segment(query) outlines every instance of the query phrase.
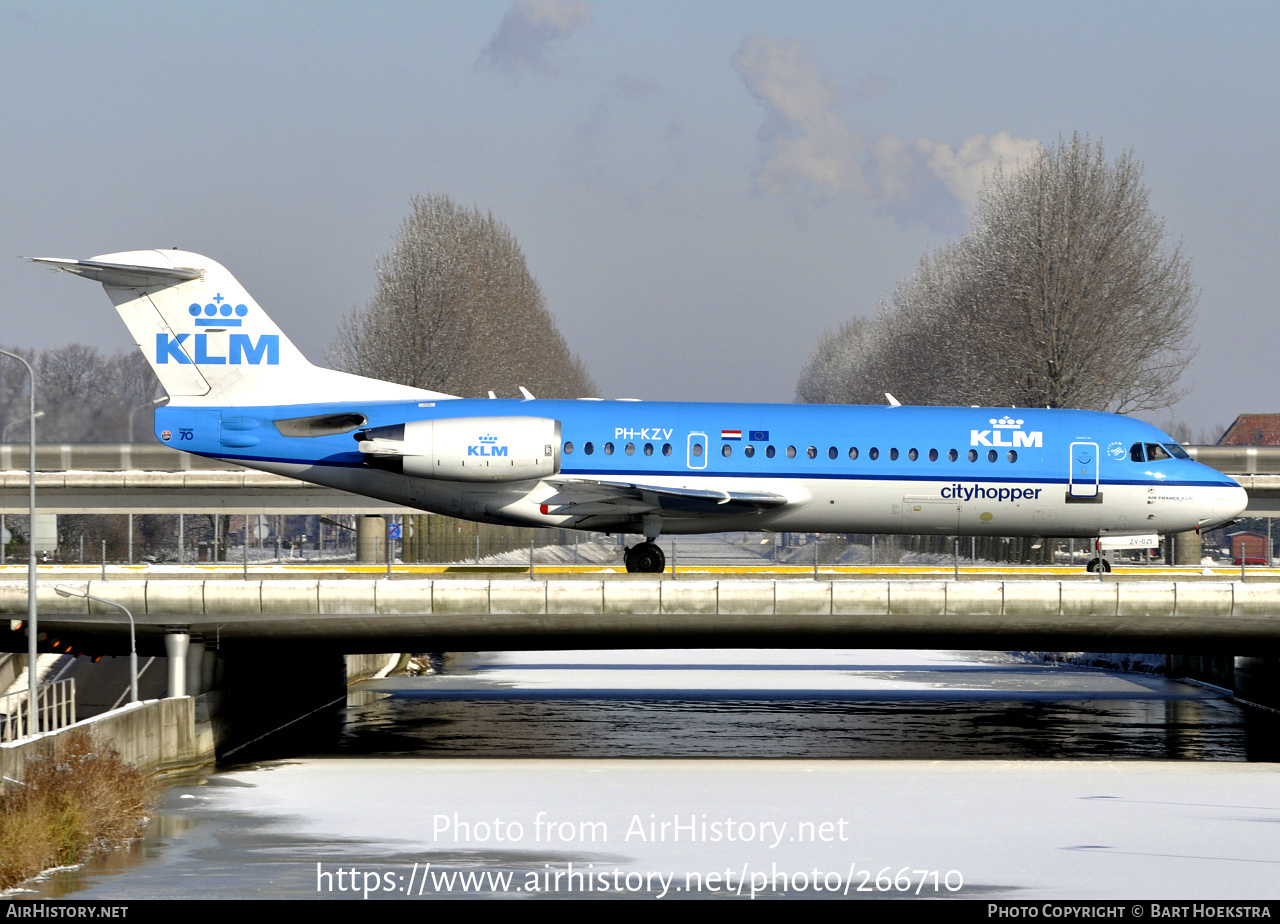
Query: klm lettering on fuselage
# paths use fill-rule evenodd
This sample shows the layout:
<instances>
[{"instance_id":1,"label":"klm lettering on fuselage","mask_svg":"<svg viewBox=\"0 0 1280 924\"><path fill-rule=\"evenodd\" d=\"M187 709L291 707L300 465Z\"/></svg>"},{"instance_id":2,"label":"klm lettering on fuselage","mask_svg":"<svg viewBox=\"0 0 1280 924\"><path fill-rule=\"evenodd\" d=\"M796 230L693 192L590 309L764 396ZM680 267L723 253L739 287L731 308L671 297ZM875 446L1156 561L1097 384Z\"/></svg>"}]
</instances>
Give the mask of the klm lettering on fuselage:
<instances>
[{"instance_id":1,"label":"klm lettering on fuselage","mask_svg":"<svg viewBox=\"0 0 1280 924\"><path fill-rule=\"evenodd\" d=\"M210 353L209 333L182 333L174 335L159 332L156 336L156 352L155 357L157 364L168 364L171 360L178 364L217 365L225 364L232 365L279 365L279 334L263 334L255 341L250 334L233 333L228 336L226 356ZM183 348L189 337L194 347L194 359L187 355Z\"/></svg>"},{"instance_id":2,"label":"klm lettering on fuselage","mask_svg":"<svg viewBox=\"0 0 1280 924\"><path fill-rule=\"evenodd\" d=\"M993 429L979 430L975 429L971 430L971 446L1002 447L1012 448L1019 447L1028 447L1043 448L1043 431L1021 431L1023 420L1004 417L996 419L989 419Z\"/></svg>"}]
</instances>

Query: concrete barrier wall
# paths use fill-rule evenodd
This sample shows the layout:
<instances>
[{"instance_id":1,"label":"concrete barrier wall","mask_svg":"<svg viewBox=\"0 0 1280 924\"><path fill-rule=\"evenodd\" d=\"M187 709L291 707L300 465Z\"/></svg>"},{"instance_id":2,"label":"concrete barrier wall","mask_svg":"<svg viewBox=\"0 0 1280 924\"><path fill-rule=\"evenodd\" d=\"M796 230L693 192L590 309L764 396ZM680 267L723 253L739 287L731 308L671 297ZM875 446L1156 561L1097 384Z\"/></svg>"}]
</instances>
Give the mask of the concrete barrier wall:
<instances>
[{"instance_id":1,"label":"concrete barrier wall","mask_svg":"<svg viewBox=\"0 0 1280 924\"><path fill-rule=\"evenodd\" d=\"M69 734L79 730L87 730L99 744L112 746L125 761L149 773L171 772L210 763L214 760L213 732L207 723L197 726L194 720L194 699L189 697L148 701L123 707L54 732L0 746L0 770L11 780L22 781L26 759L38 755L56 758Z\"/></svg>"}]
</instances>

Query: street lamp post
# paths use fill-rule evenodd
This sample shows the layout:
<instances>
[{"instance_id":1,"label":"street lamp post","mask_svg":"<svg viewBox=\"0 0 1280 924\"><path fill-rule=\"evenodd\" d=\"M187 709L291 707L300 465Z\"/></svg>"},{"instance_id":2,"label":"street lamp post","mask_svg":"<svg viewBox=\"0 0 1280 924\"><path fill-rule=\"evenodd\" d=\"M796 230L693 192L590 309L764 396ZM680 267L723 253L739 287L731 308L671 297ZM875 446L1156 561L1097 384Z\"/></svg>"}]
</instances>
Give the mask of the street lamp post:
<instances>
[{"instance_id":1,"label":"street lamp post","mask_svg":"<svg viewBox=\"0 0 1280 924\"><path fill-rule=\"evenodd\" d=\"M112 606L124 611L129 620L130 628L130 680L131 688L130 703L138 703L138 677L135 628L134 619L129 609L120 603L93 595L72 586L59 584L55 586L55 591L61 596L66 597L73 596L82 597L106 605Z\"/></svg>"},{"instance_id":2,"label":"street lamp post","mask_svg":"<svg viewBox=\"0 0 1280 924\"><path fill-rule=\"evenodd\" d=\"M155 407L166 402L168 397L161 397L140 405L136 406L129 411L128 420L128 440L131 444L134 440L134 416L137 411Z\"/></svg>"},{"instance_id":3,"label":"street lamp post","mask_svg":"<svg viewBox=\"0 0 1280 924\"><path fill-rule=\"evenodd\" d=\"M35 497L36 475L35 470L36 420L34 382L34 372L29 362L19 355L0 349L0 354L17 360L23 364L27 371L30 385L29 391L30 407L28 422L29 426L29 515L28 558L28 601L27 620L28 642L28 708L29 734L33 735L38 732L37 687L37 644L38 640L36 559L34 545L36 506Z\"/></svg>"}]
</instances>

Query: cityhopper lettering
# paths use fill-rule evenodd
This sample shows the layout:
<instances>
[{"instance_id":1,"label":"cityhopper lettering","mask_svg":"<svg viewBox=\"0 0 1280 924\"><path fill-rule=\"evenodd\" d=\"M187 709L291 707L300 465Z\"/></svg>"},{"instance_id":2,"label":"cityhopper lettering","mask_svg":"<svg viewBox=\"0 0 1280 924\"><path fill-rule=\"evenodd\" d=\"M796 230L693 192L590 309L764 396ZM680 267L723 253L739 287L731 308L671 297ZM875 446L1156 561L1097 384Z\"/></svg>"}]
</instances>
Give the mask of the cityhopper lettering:
<instances>
[{"instance_id":1,"label":"cityhopper lettering","mask_svg":"<svg viewBox=\"0 0 1280 924\"><path fill-rule=\"evenodd\" d=\"M991 429L971 429L971 446L1018 448L1020 447L1043 448L1043 431L1024 431L1020 428L1025 421L1008 417L990 419Z\"/></svg>"},{"instance_id":2,"label":"cityhopper lettering","mask_svg":"<svg viewBox=\"0 0 1280 924\"><path fill-rule=\"evenodd\" d=\"M993 486L953 484L942 489L941 496L945 499L954 499L963 501L978 500L1011 501L1032 500L1039 499L1042 488L1002 486Z\"/></svg>"},{"instance_id":3,"label":"cityhopper lettering","mask_svg":"<svg viewBox=\"0 0 1280 924\"><path fill-rule=\"evenodd\" d=\"M262 334L255 341L250 334L233 333L228 336L226 356L212 351L208 333L182 333L174 335L157 333L155 359L157 364L167 364L172 361L176 364L217 365L278 365L280 360L279 334ZM189 339L193 348L194 360L187 354L184 348Z\"/></svg>"}]
</instances>

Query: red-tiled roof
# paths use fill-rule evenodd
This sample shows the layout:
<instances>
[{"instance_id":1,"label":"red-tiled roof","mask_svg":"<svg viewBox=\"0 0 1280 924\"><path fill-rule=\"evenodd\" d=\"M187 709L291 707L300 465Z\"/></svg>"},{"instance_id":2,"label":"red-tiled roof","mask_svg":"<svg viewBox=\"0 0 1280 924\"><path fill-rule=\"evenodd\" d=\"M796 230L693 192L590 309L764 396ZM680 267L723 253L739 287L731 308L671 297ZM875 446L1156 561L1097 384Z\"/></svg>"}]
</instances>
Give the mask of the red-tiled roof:
<instances>
[{"instance_id":1,"label":"red-tiled roof","mask_svg":"<svg viewBox=\"0 0 1280 924\"><path fill-rule=\"evenodd\" d=\"M1280 414L1270 413L1266 414L1241 414L1218 441L1218 445L1280 446Z\"/></svg>"}]
</instances>

